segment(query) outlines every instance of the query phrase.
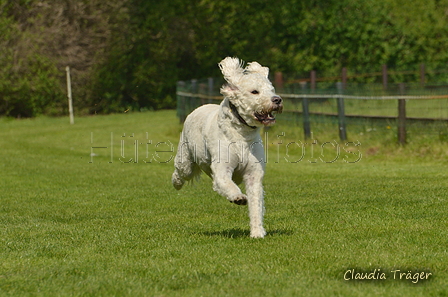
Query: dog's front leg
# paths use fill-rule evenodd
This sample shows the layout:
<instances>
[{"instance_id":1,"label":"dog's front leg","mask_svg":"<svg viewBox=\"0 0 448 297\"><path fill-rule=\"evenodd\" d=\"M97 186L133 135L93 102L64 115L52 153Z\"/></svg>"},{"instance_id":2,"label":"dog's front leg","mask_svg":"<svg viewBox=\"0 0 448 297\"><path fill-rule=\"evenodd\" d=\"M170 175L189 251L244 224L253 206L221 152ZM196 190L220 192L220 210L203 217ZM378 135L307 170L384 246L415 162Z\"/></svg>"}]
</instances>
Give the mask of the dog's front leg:
<instances>
[{"instance_id":1,"label":"dog's front leg","mask_svg":"<svg viewBox=\"0 0 448 297\"><path fill-rule=\"evenodd\" d=\"M244 176L244 180L246 187L246 191L248 202L249 213L250 221L250 236L254 238L262 238L266 235L266 231L263 227L264 203L264 195L262 183L263 177L263 171L258 170L252 173Z\"/></svg>"},{"instance_id":2,"label":"dog's front leg","mask_svg":"<svg viewBox=\"0 0 448 297\"><path fill-rule=\"evenodd\" d=\"M225 197L231 202L236 204L243 205L247 204L247 197L243 194L238 186L233 182L232 177L234 169L228 164L217 163L211 166L212 171L213 185L213 190Z\"/></svg>"}]
</instances>

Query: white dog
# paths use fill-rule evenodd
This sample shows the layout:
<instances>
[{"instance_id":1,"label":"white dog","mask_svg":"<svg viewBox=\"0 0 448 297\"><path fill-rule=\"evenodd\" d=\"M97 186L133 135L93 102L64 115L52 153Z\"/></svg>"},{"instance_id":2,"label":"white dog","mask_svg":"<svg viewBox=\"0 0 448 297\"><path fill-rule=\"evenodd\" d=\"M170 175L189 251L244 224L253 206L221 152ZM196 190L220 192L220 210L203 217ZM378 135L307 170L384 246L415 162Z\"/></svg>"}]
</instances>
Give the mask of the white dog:
<instances>
[{"instance_id":1,"label":"white dog","mask_svg":"<svg viewBox=\"0 0 448 297\"><path fill-rule=\"evenodd\" d=\"M220 105L210 104L202 106L193 111L186 119L175 159L175 170L172 176L172 183L177 190L181 189L185 182L199 176L202 170L213 179L213 189L233 203L241 205L248 204L250 221L250 236L256 238L263 238L266 234L263 224L264 202L262 182L265 168L264 152L260 135L260 127L271 125L275 123L274 113L283 111L282 99L277 95L268 77L269 69L256 62L248 63L247 67L243 68L243 62L236 58L227 57L218 64L227 83L220 89L225 98ZM242 193L238 186L243 181L245 185L246 195Z\"/></svg>"}]
</instances>

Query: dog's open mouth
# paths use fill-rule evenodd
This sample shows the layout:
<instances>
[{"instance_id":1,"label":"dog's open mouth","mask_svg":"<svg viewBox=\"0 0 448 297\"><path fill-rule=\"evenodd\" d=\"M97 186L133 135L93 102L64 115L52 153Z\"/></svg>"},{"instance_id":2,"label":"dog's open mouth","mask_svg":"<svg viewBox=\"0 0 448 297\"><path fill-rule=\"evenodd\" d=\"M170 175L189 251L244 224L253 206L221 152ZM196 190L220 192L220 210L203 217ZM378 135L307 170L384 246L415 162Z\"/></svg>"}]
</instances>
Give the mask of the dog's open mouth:
<instances>
[{"instance_id":1,"label":"dog's open mouth","mask_svg":"<svg viewBox=\"0 0 448 297\"><path fill-rule=\"evenodd\" d=\"M270 110L266 111L255 112L254 115L255 119L266 126L272 125L275 124L275 115L278 113L282 113L283 109L283 105L279 104L279 105Z\"/></svg>"},{"instance_id":2,"label":"dog's open mouth","mask_svg":"<svg viewBox=\"0 0 448 297\"><path fill-rule=\"evenodd\" d=\"M270 112L265 112L257 113L259 112L254 113L255 118L260 122L265 125L271 125L275 123L275 116L274 112L276 111L272 111Z\"/></svg>"}]
</instances>

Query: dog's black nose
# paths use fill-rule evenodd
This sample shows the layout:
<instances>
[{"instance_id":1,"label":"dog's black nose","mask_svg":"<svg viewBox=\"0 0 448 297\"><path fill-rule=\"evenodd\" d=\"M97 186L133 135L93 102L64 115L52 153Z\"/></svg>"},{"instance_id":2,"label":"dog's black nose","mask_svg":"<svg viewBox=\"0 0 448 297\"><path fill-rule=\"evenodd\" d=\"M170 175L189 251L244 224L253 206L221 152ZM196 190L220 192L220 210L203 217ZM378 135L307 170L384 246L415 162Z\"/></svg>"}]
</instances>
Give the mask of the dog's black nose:
<instances>
[{"instance_id":1,"label":"dog's black nose","mask_svg":"<svg viewBox=\"0 0 448 297\"><path fill-rule=\"evenodd\" d=\"M282 102L282 98L278 96L273 96L271 99L272 102L278 105L280 105Z\"/></svg>"}]
</instances>

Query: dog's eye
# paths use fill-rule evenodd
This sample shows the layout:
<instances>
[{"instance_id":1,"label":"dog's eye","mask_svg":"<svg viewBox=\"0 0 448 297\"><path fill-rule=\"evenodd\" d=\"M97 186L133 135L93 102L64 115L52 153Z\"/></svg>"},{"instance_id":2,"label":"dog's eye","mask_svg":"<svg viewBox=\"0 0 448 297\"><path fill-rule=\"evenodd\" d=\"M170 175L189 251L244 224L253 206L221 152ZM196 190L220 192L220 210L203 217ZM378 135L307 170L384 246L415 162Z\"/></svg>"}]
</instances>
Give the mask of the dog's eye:
<instances>
[{"instance_id":1,"label":"dog's eye","mask_svg":"<svg viewBox=\"0 0 448 297\"><path fill-rule=\"evenodd\" d=\"M259 91L255 90L254 90L250 93L255 94L259 94Z\"/></svg>"}]
</instances>

